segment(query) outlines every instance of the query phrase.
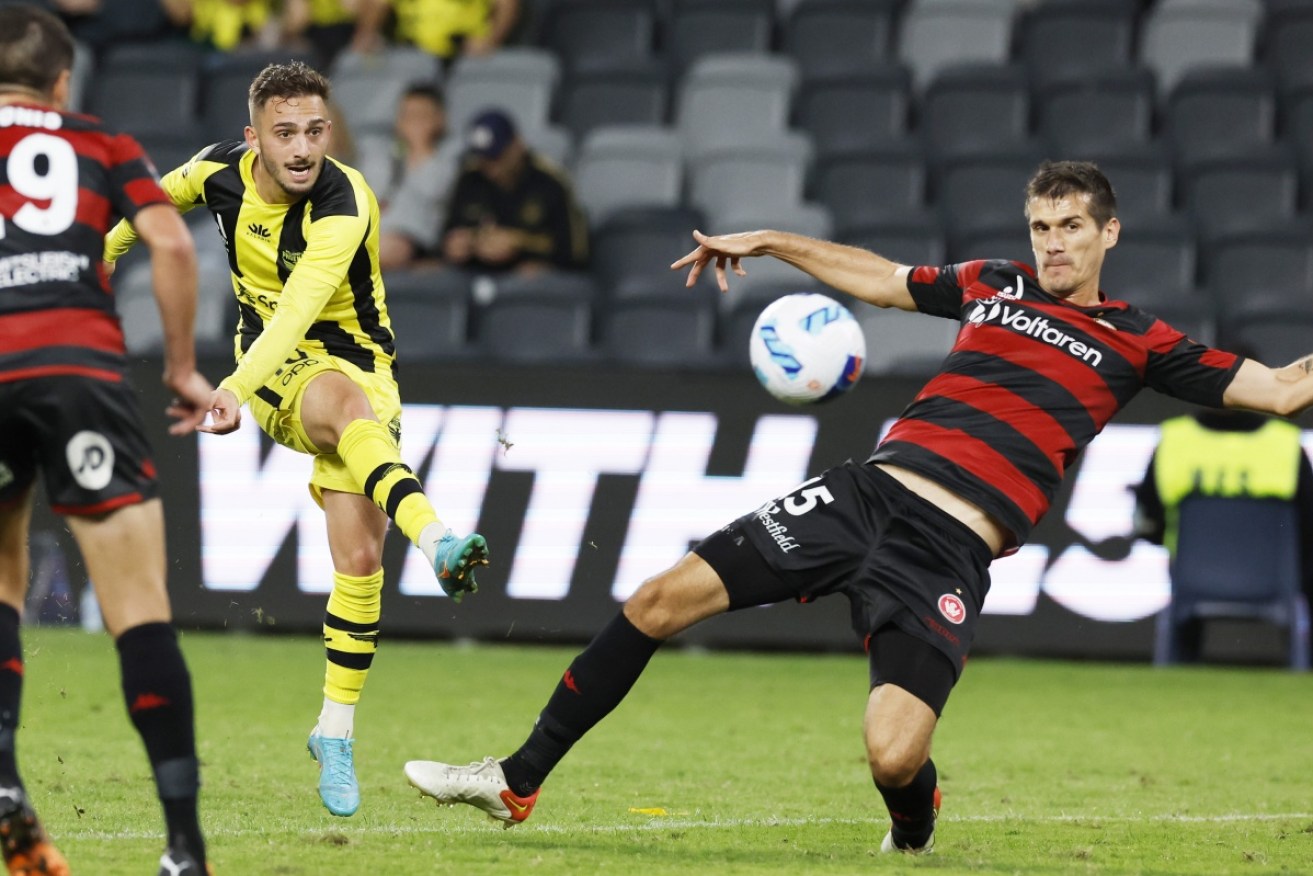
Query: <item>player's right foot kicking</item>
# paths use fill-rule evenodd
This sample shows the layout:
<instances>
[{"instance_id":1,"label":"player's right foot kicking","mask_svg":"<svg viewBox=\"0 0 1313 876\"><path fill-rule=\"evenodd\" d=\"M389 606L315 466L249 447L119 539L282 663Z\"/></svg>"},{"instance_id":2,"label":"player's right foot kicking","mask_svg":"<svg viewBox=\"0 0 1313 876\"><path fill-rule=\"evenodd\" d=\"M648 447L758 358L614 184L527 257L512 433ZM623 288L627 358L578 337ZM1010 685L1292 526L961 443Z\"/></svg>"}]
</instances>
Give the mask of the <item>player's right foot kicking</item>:
<instances>
[{"instance_id":1,"label":"player's right foot kicking","mask_svg":"<svg viewBox=\"0 0 1313 876\"><path fill-rule=\"evenodd\" d=\"M489 558L487 543L483 536L473 533L459 538L449 530L437 544L434 560L434 571L445 593L458 603L466 592L473 593L477 591L477 583L475 579L475 566L488 564Z\"/></svg>"},{"instance_id":2,"label":"player's right foot kicking","mask_svg":"<svg viewBox=\"0 0 1313 876\"><path fill-rule=\"evenodd\" d=\"M10 876L69 876L69 870L64 858L49 840L20 786L0 788L0 848Z\"/></svg>"},{"instance_id":3,"label":"player's right foot kicking","mask_svg":"<svg viewBox=\"0 0 1313 876\"><path fill-rule=\"evenodd\" d=\"M513 793L507 784L500 762L490 756L482 761L460 766L430 761L413 761L406 763L404 771L409 783L420 791L422 795L434 798L441 805L468 804L481 810L508 828L525 821L533 810L541 789L526 797L521 797Z\"/></svg>"},{"instance_id":4,"label":"player's right foot kicking","mask_svg":"<svg viewBox=\"0 0 1313 876\"><path fill-rule=\"evenodd\" d=\"M934 824L932 820L931 832L923 844L916 846L905 844L894 837L894 831L892 827L883 840L880 851L883 853L900 852L913 855L930 854L934 847ZM940 790L937 786L934 791L933 802L933 819L937 821L937 816L941 806L942 798Z\"/></svg>"}]
</instances>

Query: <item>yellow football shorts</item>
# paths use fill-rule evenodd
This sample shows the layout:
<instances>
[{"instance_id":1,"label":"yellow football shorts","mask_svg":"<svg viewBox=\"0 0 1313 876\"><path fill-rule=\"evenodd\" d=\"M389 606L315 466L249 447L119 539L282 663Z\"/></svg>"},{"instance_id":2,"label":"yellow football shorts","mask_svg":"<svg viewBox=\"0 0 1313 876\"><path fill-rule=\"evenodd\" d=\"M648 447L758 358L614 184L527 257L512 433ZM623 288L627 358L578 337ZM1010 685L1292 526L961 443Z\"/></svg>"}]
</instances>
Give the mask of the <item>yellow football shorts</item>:
<instances>
[{"instance_id":1,"label":"yellow football shorts","mask_svg":"<svg viewBox=\"0 0 1313 876\"><path fill-rule=\"evenodd\" d=\"M299 415L305 389L313 378L328 371L341 372L364 391L376 416L387 428L393 439L399 446L401 405L398 386L390 373L365 372L349 361L299 347L284 365L248 401L249 410L262 430L279 444L301 453L311 454L314 459L309 489L316 502L322 506L322 490L327 489L363 495L363 486L357 483L338 454L321 452L307 436Z\"/></svg>"}]
</instances>

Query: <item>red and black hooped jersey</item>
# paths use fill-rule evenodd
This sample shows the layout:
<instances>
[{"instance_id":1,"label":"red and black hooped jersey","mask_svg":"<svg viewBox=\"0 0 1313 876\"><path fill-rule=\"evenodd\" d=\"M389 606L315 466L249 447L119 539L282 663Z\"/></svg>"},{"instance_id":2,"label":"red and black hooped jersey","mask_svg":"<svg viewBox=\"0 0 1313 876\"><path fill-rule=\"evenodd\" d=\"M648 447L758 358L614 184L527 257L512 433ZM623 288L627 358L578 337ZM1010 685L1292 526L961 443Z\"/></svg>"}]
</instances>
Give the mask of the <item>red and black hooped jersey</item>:
<instances>
[{"instance_id":1,"label":"red and black hooped jersey","mask_svg":"<svg viewBox=\"0 0 1313 876\"><path fill-rule=\"evenodd\" d=\"M0 105L0 382L53 374L77 374L119 381L125 365L123 336L102 262L104 234L119 217L133 218L143 206L171 202L160 187L139 144L129 136L106 131L97 119L26 104Z\"/></svg>"},{"instance_id":2,"label":"red and black hooped jersey","mask_svg":"<svg viewBox=\"0 0 1313 876\"><path fill-rule=\"evenodd\" d=\"M1016 261L972 261L945 267L915 267L908 276L908 288L920 312L958 320L962 327L943 367L902 414L869 459L911 469L939 483L993 515L1013 532L1018 547L1047 509L1069 464L1109 421L1145 386L1196 404L1220 408L1223 395L1242 359L1199 344L1155 317L1124 302L1105 299L1088 308L1070 304L1042 290L1032 268Z\"/></svg>"}]
</instances>

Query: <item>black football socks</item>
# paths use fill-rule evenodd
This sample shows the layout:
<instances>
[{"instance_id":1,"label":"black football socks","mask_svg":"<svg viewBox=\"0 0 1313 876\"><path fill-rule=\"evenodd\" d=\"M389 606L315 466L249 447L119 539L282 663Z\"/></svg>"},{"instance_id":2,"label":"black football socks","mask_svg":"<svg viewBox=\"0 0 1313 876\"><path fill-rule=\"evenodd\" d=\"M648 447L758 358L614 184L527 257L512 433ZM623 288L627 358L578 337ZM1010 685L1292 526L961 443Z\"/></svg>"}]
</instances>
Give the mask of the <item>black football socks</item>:
<instances>
[{"instance_id":1,"label":"black football socks","mask_svg":"<svg viewBox=\"0 0 1313 876\"><path fill-rule=\"evenodd\" d=\"M19 725L19 720L24 668L19 630L20 618L18 611L10 605L0 603L0 786L23 788L16 762L15 735Z\"/></svg>"},{"instance_id":2,"label":"black football socks","mask_svg":"<svg viewBox=\"0 0 1313 876\"><path fill-rule=\"evenodd\" d=\"M937 771L932 760L928 759L909 785L899 788L888 788L876 781L876 786L883 798L892 819L892 834L895 845L900 848L921 848L929 839L934 829L934 794L937 783Z\"/></svg>"},{"instance_id":3,"label":"black football socks","mask_svg":"<svg viewBox=\"0 0 1313 876\"><path fill-rule=\"evenodd\" d=\"M190 677L172 625L160 622L136 626L120 634L116 643L119 652L123 691L130 718L142 739L151 764L164 813L169 841L181 836L199 864L205 864L205 849L198 818L199 769L195 748L193 702Z\"/></svg>"},{"instance_id":4,"label":"black football socks","mask_svg":"<svg viewBox=\"0 0 1313 876\"><path fill-rule=\"evenodd\" d=\"M520 796L531 795L575 743L624 699L662 642L647 636L637 629L621 611L574 660L566 671L523 745L501 763L511 791Z\"/></svg>"}]
</instances>

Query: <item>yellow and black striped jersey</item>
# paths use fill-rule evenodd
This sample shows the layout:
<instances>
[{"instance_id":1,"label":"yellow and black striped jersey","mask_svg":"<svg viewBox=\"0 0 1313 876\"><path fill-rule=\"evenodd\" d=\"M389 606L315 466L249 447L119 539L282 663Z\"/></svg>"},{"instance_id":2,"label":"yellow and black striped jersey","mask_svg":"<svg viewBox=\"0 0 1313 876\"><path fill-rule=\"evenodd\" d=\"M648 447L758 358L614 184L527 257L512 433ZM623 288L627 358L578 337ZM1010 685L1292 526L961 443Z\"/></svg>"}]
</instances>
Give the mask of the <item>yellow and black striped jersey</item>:
<instances>
[{"instance_id":1,"label":"yellow and black striped jersey","mask_svg":"<svg viewBox=\"0 0 1313 876\"><path fill-rule=\"evenodd\" d=\"M239 367L221 384L243 402L281 367L297 346L347 360L368 373L396 371L394 339L387 313L378 256L379 207L375 196L358 171L326 157L318 181L306 196L290 204L268 204L258 195L252 174L255 155L243 141L225 141L204 149L184 165L163 176L162 186L181 211L203 204L213 213L225 242L240 316L235 348ZM107 235L105 260L114 261L135 243L136 232L124 221Z\"/></svg>"}]
</instances>

